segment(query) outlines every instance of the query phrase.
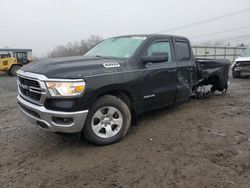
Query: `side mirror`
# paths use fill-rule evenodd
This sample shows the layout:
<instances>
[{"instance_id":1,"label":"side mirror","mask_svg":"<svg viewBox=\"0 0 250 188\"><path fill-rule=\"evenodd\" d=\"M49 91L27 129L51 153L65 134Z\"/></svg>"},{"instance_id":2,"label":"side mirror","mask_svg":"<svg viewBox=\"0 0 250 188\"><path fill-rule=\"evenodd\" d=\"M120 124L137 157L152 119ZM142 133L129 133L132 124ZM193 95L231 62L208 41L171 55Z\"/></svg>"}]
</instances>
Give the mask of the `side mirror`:
<instances>
[{"instance_id":1,"label":"side mirror","mask_svg":"<svg viewBox=\"0 0 250 188\"><path fill-rule=\"evenodd\" d=\"M159 63L168 61L168 53L154 53L150 56L144 56L142 57L142 61L145 63L150 63L148 62L155 63Z\"/></svg>"}]
</instances>

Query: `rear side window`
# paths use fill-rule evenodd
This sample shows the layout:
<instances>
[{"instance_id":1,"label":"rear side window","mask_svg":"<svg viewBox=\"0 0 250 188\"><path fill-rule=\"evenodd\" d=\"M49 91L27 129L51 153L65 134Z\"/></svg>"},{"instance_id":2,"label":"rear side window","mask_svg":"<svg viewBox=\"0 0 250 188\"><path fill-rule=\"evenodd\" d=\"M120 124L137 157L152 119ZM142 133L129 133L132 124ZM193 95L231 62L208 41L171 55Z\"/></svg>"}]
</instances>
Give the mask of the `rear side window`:
<instances>
[{"instance_id":1,"label":"rear side window","mask_svg":"<svg viewBox=\"0 0 250 188\"><path fill-rule=\"evenodd\" d=\"M177 41L175 42L176 56L177 61L183 61L190 60L191 57L190 50L189 46L187 42Z\"/></svg>"},{"instance_id":2,"label":"rear side window","mask_svg":"<svg viewBox=\"0 0 250 188\"><path fill-rule=\"evenodd\" d=\"M172 56L170 42L164 41L160 42L156 42L150 45L148 49L147 50L147 56L151 56L158 53L168 53L168 62L172 62Z\"/></svg>"}]
</instances>

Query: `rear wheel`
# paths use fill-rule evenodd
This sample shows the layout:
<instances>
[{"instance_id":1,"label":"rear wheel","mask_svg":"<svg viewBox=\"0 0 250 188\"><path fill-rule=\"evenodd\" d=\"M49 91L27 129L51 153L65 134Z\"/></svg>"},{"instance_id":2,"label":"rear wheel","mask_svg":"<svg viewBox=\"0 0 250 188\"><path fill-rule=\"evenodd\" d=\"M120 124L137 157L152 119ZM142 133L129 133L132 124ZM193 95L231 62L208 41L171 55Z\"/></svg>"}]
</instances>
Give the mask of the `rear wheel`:
<instances>
[{"instance_id":1,"label":"rear wheel","mask_svg":"<svg viewBox=\"0 0 250 188\"><path fill-rule=\"evenodd\" d=\"M13 65L10 69L8 73L10 76L16 76L17 74L18 69L19 70L21 66L17 65Z\"/></svg>"},{"instance_id":2,"label":"rear wheel","mask_svg":"<svg viewBox=\"0 0 250 188\"><path fill-rule=\"evenodd\" d=\"M85 138L90 142L97 145L104 145L111 144L117 142L123 138L126 134L131 124L131 114L129 108L126 103L121 100L122 99L110 95L101 97L98 101L96 101L90 110L87 118L85 124L83 132Z\"/></svg>"},{"instance_id":3,"label":"rear wheel","mask_svg":"<svg viewBox=\"0 0 250 188\"><path fill-rule=\"evenodd\" d=\"M240 72L233 71L232 74L233 78L240 78Z\"/></svg>"}]
</instances>

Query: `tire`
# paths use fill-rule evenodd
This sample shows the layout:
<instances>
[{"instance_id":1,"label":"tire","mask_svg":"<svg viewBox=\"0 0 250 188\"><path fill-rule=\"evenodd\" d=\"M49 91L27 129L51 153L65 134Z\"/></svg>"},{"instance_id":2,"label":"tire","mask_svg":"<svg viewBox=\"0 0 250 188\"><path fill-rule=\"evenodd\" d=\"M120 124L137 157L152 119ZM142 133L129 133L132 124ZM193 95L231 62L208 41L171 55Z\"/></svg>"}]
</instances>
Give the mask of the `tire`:
<instances>
[{"instance_id":1,"label":"tire","mask_svg":"<svg viewBox=\"0 0 250 188\"><path fill-rule=\"evenodd\" d=\"M17 65L13 65L10 69L8 73L10 76L15 76L18 74L16 73L20 68L22 66Z\"/></svg>"},{"instance_id":2,"label":"tire","mask_svg":"<svg viewBox=\"0 0 250 188\"><path fill-rule=\"evenodd\" d=\"M217 90L218 90L216 86L212 86L211 89L211 93L213 93Z\"/></svg>"},{"instance_id":3,"label":"tire","mask_svg":"<svg viewBox=\"0 0 250 188\"><path fill-rule=\"evenodd\" d=\"M98 145L106 145L115 143L121 140L125 136L129 129L131 125L131 113L128 105L119 98L111 95L107 95L98 99L91 107L84 126L83 130L83 134L86 139L91 143Z\"/></svg>"},{"instance_id":4,"label":"tire","mask_svg":"<svg viewBox=\"0 0 250 188\"><path fill-rule=\"evenodd\" d=\"M240 73L238 72L233 71L232 74L233 78L240 78Z\"/></svg>"}]
</instances>

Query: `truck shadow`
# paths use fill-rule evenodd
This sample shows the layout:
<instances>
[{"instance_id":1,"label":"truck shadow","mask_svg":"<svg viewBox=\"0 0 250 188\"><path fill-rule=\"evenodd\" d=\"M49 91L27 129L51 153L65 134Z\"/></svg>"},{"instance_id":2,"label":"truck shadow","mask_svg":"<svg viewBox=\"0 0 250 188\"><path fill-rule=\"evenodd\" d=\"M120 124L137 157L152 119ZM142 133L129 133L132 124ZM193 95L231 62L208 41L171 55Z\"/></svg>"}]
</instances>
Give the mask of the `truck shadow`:
<instances>
[{"instance_id":1,"label":"truck shadow","mask_svg":"<svg viewBox=\"0 0 250 188\"><path fill-rule=\"evenodd\" d=\"M15 78L17 76L11 76L4 72L0 72L0 79L2 77L6 77Z\"/></svg>"},{"instance_id":2,"label":"truck shadow","mask_svg":"<svg viewBox=\"0 0 250 188\"><path fill-rule=\"evenodd\" d=\"M225 97L226 93L216 92L215 93L210 95L205 98L191 98L188 100L184 102L178 104L163 108L146 112L140 115L137 120L136 125L135 123L131 125L130 131L128 133L120 142L127 142L132 137L136 137L144 131L146 131L141 129L147 129L151 126L152 126L153 122L159 122L161 121L163 116L167 118L172 116L180 111L180 114L182 109L189 108L190 105L195 105L196 101L208 100L212 99L216 97L217 98ZM65 145L70 144L72 147L72 145L84 147L96 147L96 146L88 142L80 133L74 134L63 134L59 133L61 134L57 134L59 139L62 139L65 144Z\"/></svg>"}]
</instances>

